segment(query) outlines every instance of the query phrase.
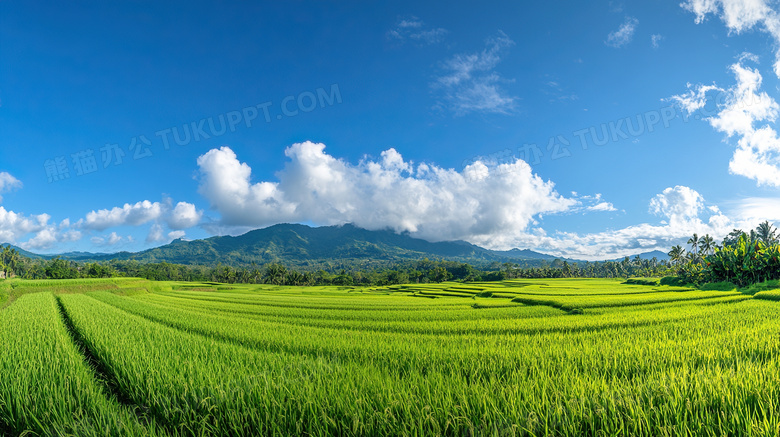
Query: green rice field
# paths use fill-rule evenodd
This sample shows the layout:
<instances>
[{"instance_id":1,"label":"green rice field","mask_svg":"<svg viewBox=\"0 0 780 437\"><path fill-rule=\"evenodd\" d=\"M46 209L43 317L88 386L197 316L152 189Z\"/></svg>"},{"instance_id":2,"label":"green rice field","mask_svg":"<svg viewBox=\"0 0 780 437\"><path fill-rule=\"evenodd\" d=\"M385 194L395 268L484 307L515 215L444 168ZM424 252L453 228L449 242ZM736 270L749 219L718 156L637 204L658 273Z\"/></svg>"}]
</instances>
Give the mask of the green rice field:
<instances>
[{"instance_id":1,"label":"green rice field","mask_svg":"<svg viewBox=\"0 0 780 437\"><path fill-rule=\"evenodd\" d=\"M4 435L55 436L237 436L287 435L343 436L519 436L523 435L612 436L743 435L778 436L780 425L780 291L766 290L753 296L734 291L706 291L679 287L625 284L618 280L583 279L519 280L485 283L416 284L375 288L315 287L159 282L124 278L95 280L0 281L0 432Z\"/></svg>"}]
</instances>

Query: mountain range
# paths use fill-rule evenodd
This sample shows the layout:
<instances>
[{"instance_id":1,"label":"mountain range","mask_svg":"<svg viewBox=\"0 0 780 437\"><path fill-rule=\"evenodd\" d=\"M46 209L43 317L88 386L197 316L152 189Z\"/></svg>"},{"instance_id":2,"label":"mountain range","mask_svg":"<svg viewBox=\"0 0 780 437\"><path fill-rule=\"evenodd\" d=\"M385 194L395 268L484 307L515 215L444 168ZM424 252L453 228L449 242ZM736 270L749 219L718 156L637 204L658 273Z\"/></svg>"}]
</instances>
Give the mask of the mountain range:
<instances>
[{"instance_id":1,"label":"mountain range","mask_svg":"<svg viewBox=\"0 0 780 437\"><path fill-rule=\"evenodd\" d=\"M192 241L177 239L166 245L138 252L98 253L72 252L55 255L41 255L18 249L22 255L32 258L51 258L55 256L77 261L136 260L142 262L165 262L193 265L211 265L219 263L237 266L278 262L291 266L303 267L338 261L360 262L366 264L381 264L407 260L432 259L442 259L481 264L496 262L513 262L532 266L562 258L525 249L516 249L501 251L486 249L464 241L431 242L412 237L407 233L398 234L391 230L366 230L350 224L335 226L311 227L299 224L278 224L266 228L254 230L238 236L218 236ZM665 259L667 254L658 251L639 255L643 258ZM570 262L581 262L573 259L564 259Z\"/></svg>"}]
</instances>

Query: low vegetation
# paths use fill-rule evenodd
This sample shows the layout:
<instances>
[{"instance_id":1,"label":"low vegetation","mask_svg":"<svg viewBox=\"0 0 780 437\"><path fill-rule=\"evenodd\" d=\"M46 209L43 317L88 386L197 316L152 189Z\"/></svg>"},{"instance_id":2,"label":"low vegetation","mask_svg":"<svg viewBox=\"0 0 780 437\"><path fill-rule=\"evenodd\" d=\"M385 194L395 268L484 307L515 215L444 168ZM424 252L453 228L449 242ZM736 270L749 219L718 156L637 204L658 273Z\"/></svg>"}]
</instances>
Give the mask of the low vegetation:
<instances>
[{"instance_id":1,"label":"low vegetation","mask_svg":"<svg viewBox=\"0 0 780 437\"><path fill-rule=\"evenodd\" d=\"M452 281L470 282L493 281L522 278L625 278L634 277L655 278L672 273L668 262L637 257L614 261L576 263L563 260L538 261L539 266L527 266L523 263L503 262L483 263L479 266L457 261L424 259L415 261L401 260L386 262L378 266L364 260L347 260L333 261L324 269L295 270L277 262L270 262L263 265L237 266L219 264L213 265L186 265L163 262L147 263L134 260L117 260L94 262L79 262L55 257L51 259L31 259L6 246L0 253L0 273L4 268L8 278L13 276L26 279L58 279L138 277L159 281L206 281L226 283L308 286L336 285L343 286L380 286L411 283L418 284Z\"/></svg>"},{"instance_id":2,"label":"low vegetation","mask_svg":"<svg viewBox=\"0 0 780 437\"><path fill-rule=\"evenodd\" d=\"M773 291L759 291L753 296L732 290L701 290L660 284L655 280L561 279L517 279L464 284L455 282L366 287L248 285L211 282L153 282L141 278L56 280L12 280L0 282L16 296L0 313L3 344L0 368L7 376L0 387L0 429L4 434L63 435L641 435L774 435L780 425L780 365L776 323L780 310Z\"/></svg>"}]
</instances>

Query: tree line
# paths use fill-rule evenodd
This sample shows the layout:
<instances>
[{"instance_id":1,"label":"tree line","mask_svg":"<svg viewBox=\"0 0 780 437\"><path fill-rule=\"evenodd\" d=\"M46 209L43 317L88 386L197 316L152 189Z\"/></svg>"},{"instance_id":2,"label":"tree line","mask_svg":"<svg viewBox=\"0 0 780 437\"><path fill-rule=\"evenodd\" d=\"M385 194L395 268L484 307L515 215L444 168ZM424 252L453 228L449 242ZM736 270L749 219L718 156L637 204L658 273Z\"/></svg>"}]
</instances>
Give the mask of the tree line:
<instances>
[{"instance_id":1,"label":"tree line","mask_svg":"<svg viewBox=\"0 0 780 437\"><path fill-rule=\"evenodd\" d=\"M523 278L552 278L583 277L606 278L657 277L669 271L670 265L665 261L627 257L620 261L591 262L579 263L556 259L551 262L543 261L540 266L530 267L519 263L507 262L493 262L479 267L463 262L440 260L399 261L388 267L367 268L359 262L339 261L337 270L302 271L277 263L239 267L221 264L211 266L174 264L165 262L141 262L134 260L117 260L94 262L79 262L58 257L50 259L32 259L21 255L14 249L6 247L0 253L0 270L8 277L14 276L29 279L57 279L125 277L140 277L152 280L193 281L286 285L333 285L378 286L411 283L435 283L447 281L473 282Z\"/></svg>"}]
</instances>

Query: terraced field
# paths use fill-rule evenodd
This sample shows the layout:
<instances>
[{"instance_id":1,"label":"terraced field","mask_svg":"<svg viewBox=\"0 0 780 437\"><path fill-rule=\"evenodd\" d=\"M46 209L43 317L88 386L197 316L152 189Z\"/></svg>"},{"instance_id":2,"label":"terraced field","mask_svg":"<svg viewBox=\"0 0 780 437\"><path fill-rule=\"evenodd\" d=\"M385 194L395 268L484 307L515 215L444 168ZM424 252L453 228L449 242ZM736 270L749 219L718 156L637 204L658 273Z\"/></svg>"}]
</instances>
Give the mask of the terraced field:
<instances>
[{"instance_id":1,"label":"terraced field","mask_svg":"<svg viewBox=\"0 0 780 437\"><path fill-rule=\"evenodd\" d=\"M609 280L515 280L498 283L428 284L375 288L291 287L149 282L137 279L0 282L0 372L0 431L7 435L222 435L776 435L780 429L780 306L771 290L755 295L662 286L631 285Z\"/></svg>"}]
</instances>

